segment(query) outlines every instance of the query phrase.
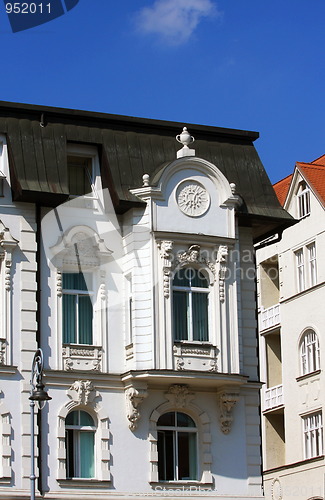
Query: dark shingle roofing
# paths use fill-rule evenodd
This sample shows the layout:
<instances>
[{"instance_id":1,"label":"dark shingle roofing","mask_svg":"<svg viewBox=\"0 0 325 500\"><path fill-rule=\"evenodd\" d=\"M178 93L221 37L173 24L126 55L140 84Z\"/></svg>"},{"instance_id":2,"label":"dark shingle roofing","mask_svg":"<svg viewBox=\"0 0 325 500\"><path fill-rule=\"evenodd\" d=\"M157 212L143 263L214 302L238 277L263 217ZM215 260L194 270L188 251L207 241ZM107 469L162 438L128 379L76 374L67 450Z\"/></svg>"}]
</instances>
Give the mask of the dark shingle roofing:
<instances>
[{"instance_id":1,"label":"dark shingle roofing","mask_svg":"<svg viewBox=\"0 0 325 500\"><path fill-rule=\"evenodd\" d=\"M258 133L224 128L155 120L32 105L0 102L0 133L7 133L13 195L15 200L37 202L49 206L58 205L68 198L67 153L67 142L97 145L99 151L103 184L109 188L116 210L121 213L138 201L128 190L142 186L142 174L147 173L151 176L159 167L176 159L176 151L181 148L174 137L181 132L183 125L187 125L190 132L195 138L194 146L196 155L216 165L229 181L236 184L237 192L245 202L238 211L242 221L255 227L256 236L265 234L276 226L290 224L292 220L288 213L284 211L279 202L253 144L258 137Z\"/></svg>"}]
</instances>

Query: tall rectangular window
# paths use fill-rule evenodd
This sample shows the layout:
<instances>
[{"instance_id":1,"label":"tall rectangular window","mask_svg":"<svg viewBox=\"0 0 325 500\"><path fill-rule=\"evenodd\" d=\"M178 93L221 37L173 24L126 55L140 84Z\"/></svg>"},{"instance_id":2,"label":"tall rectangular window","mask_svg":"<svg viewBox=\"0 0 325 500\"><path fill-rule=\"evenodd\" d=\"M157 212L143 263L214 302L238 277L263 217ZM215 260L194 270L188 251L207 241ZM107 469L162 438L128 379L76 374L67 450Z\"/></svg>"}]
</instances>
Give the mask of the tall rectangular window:
<instances>
[{"instance_id":1,"label":"tall rectangular window","mask_svg":"<svg viewBox=\"0 0 325 500\"><path fill-rule=\"evenodd\" d=\"M319 456L323 454L323 435L322 416L322 412L317 412L303 417L303 423L304 445L304 458L307 459Z\"/></svg>"},{"instance_id":2,"label":"tall rectangular window","mask_svg":"<svg viewBox=\"0 0 325 500\"><path fill-rule=\"evenodd\" d=\"M314 242L307 246L309 263L310 286L312 286L316 285L317 281L316 259L316 251L315 242Z\"/></svg>"},{"instance_id":3,"label":"tall rectangular window","mask_svg":"<svg viewBox=\"0 0 325 500\"><path fill-rule=\"evenodd\" d=\"M297 280L298 292L305 290L305 280L304 259L304 254L303 249L300 249L295 252L297 269Z\"/></svg>"},{"instance_id":4,"label":"tall rectangular window","mask_svg":"<svg viewBox=\"0 0 325 500\"><path fill-rule=\"evenodd\" d=\"M91 299L92 292L88 289L84 273L62 273L63 297L62 307L63 335L63 343L68 344L82 344L91 345L93 342L93 307ZM91 278L88 274L86 278Z\"/></svg>"}]
</instances>

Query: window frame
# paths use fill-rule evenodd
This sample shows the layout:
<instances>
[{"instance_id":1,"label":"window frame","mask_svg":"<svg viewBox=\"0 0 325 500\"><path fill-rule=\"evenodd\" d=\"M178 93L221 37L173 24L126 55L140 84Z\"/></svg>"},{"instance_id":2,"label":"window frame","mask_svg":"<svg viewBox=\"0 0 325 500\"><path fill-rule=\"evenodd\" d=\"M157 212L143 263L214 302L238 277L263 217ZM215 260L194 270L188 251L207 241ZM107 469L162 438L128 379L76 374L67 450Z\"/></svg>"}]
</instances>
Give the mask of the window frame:
<instances>
[{"instance_id":1,"label":"window frame","mask_svg":"<svg viewBox=\"0 0 325 500\"><path fill-rule=\"evenodd\" d=\"M295 251L296 266L297 284L298 293L303 291L306 289L305 268L304 250L303 247Z\"/></svg>"},{"instance_id":2,"label":"window frame","mask_svg":"<svg viewBox=\"0 0 325 500\"><path fill-rule=\"evenodd\" d=\"M66 445L66 475L67 479L92 479L96 477L96 435L97 427L95 424L93 416L88 412L83 409L74 409L68 413L65 420L73 413L77 413L79 421L80 422L81 413L87 414L92 420L94 422L94 426L81 425L83 424L70 425L65 423ZM87 433L93 433L93 474L88 476L82 475L81 468L81 459L80 455L81 451L80 441L81 433ZM72 435L73 445L72 451L73 459L73 463L70 465L70 458L69 441L68 434ZM73 468L77 473L73 475L69 475L70 468Z\"/></svg>"},{"instance_id":3,"label":"window frame","mask_svg":"<svg viewBox=\"0 0 325 500\"><path fill-rule=\"evenodd\" d=\"M309 328L304 331L300 340L300 366L301 376L312 374L320 369L320 350L319 337L313 328ZM313 337L311 340L311 334Z\"/></svg>"},{"instance_id":4,"label":"window frame","mask_svg":"<svg viewBox=\"0 0 325 500\"><path fill-rule=\"evenodd\" d=\"M172 303L172 319L173 339L174 343L210 343L210 329L210 295L209 278L204 270L191 266L187 266L184 268L177 268L174 273L172 279L172 294L173 298ZM207 314L206 339L202 340L195 338L194 325L193 319L194 315L193 295L198 293L207 295L206 304ZM175 331L176 331L174 310L175 306L175 300L174 296L175 292L181 292L186 293L186 318L187 316L186 328L187 338L181 339L176 338ZM191 270L202 274L207 283L207 287L186 286L174 285L174 281L177 275L180 270L185 270L183 271Z\"/></svg>"},{"instance_id":5,"label":"window frame","mask_svg":"<svg viewBox=\"0 0 325 500\"><path fill-rule=\"evenodd\" d=\"M319 410L312 413L307 414L302 416L303 449L304 459L306 460L310 459L315 458L324 454L323 430L322 413L323 411Z\"/></svg>"},{"instance_id":6,"label":"window frame","mask_svg":"<svg viewBox=\"0 0 325 500\"><path fill-rule=\"evenodd\" d=\"M92 289L87 288L86 290L73 289L69 289L62 287L62 341L63 345L80 345L85 346L90 345L94 345L94 333L96 330L94 322L95 322L95 308L94 277L93 273L89 272L85 272L79 271L79 273L72 271L62 271L62 283L64 283L64 275L69 274L83 274L85 281L86 287L91 280ZM91 303L92 309L92 316L91 321L92 325L91 334L91 342L88 343L80 342L79 315L79 307L80 297L89 297ZM74 335L76 342L66 342L64 338L64 297L68 295L76 297L75 306L75 316L76 320L75 329L75 335ZM89 276L87 280L85 275Z\"/></svg>"},{"instance_id":7,"label":"window frame","mask_svg":"<svg viewBox=\"0 0 325 500\"><path fill-rule=\"evenodd\" d=\"M88 159L91 163L91 169L90 182L91 192L77 195L70 193L70 198L72 200L79 198L83 199L84 201L78 202L76 201L78 208L91 208L97 210L97 204L99 200L100 182L100 168L98 151L97 147L81 144L67 143L67 169L69 192L70 192L69 175L69 166L68 157L78 157Z\"/></svg>"},{"instance_id":8,"label":"window frame","mask_svg":"<svg viewBox=\"0 0 325 500\"><path fill-rule=\"evenodd\" d=\"M198 475L198 430L194 420L191 416L184 412L175 410L170 412L163 413L159 418L157 422L157 434L158 438L157 442L158 450L158 470L159 472L160 460L164 460L164 478L159 478L159 482L163 482L197 481ZM181 467L180 461L184 457L179 453L180 439L180 434L186 434L195 435L194 444L195 442L195 470L194 477L180 478L179 475L179 471ZM171 432L172 437L173 477L172 479L167 479L166 464L168 457L165 451L164 457L159 457L159 434L166 436L167 431ZM178 414L184 415L192 420L195 425L191 427L177 425ZM174 425L159 425L159 419L169 413L174 415ZM190 469L191 456L188 456L188 460L186 467ZM164 445L166 446L166 441L164 441Z\"/></svg>"},{"instance_id":9,"label":"window frame","mask_svg":"<svg viewBox=\"0 0 325 500\"><path fill-rule=\"evenodd\" d=\"M297 200L298 218L301 219L309 215L311 210L310 201L310 189L306 182L302 180L299 184L297 194Z\"/></svg>"},{"instance_id":10,"label":"window frame","mask_svg":"<svg viewBox=\"0 0 325 500\"><path fill-rule=\"evenodd\" d=\"M316 249L316 245L315 241L307 245L306 246L306 247L308 254L309 274L310 284L311 288L317 284L317 260Z\"/></svg>"}]
</instances>

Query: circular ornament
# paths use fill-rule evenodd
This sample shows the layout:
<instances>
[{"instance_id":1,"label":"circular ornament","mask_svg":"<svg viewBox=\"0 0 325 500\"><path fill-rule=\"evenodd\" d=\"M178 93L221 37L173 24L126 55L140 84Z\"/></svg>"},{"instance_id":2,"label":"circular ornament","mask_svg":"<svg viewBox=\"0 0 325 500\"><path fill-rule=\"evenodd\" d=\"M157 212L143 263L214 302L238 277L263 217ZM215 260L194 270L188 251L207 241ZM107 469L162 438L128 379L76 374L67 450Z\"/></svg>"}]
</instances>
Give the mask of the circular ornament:
<instances>
[{"instance_id":1,"label":"circular ornament","mask_svg":"<svg viewBox=\"0 0 325 500\"><path fill-rule=\"evenodd\" d=\"M208 209L210 205L210 197L205 187L196 181L192 180L186 180L179 184L176 191L176 200L179 208L185 215L193 217L197 217L203 215Z\"/></svg>"}]
</instances>

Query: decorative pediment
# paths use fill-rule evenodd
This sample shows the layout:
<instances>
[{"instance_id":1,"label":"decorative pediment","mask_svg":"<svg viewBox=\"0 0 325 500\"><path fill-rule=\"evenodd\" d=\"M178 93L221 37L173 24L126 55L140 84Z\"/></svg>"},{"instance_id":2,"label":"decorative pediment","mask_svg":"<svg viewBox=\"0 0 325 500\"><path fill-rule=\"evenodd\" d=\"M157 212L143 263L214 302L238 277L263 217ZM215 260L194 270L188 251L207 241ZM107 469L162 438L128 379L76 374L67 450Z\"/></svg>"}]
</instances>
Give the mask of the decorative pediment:
<instances>
[{"instance_id":1,"label":"decorative pediment","mask_svg":"<svg viewBox=\"0 0 325 500\"><path fill-rule=\"evenodd\" d=\"M205 268L208 272L210 285L213 285L215 281L219 280L219 293L220 301L224 303L225 295L225 282L227 271L228 245L220 245L211 252L211 256L197 244L190 245L187 250L181 250L177 251L175 243L171 240L160 240L157 244L162 261L163 273L163 281L164 297L167 298L170 296L171 276L174 270L187 266L194 266L201 269Z\"/></svg>"},{"instance_id":2,"label":"decorative pediment","mask_svg":"<svg viewBox=\"0 0 325 500\"><path fill-rule=\"evenodd\" d=\"M86 268L98 267L102 263L107 261L112 256L112 251L107 248L103 239L100 238L96 232L87 226L74 226L63 234L55 245L51 247L52 254L53 254L56 267L61 267L68 266Z\"/></svg>"}]
</instances>

